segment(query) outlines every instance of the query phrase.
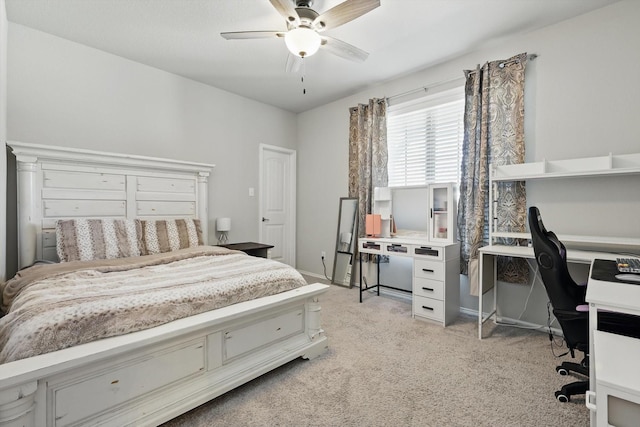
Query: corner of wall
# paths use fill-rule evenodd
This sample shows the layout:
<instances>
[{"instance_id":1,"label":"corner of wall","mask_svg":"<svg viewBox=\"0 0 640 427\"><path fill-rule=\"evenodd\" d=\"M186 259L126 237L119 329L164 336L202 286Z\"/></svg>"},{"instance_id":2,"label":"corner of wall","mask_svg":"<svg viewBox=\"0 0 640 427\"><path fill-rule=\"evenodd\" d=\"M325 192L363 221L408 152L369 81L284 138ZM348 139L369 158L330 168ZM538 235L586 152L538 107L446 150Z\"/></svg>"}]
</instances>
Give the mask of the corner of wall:
<instances>
[{"instance_id":1,"label":"corner of wall","mask_svg":"<svg viewBox=\"0 0 640 427\"><path fill-rule=\"evenodd\" d=\"M8 35L8 25L5 0L0 0L0 142L4 145L7 139L7 59ZM7 228L6 215L6 190L7 186L6 181L7 174L6 157L6 150L0 149L0 248L4 248L0 253L7 254L6 247L6 232ZM0 260L0 280L6 279L6 260L3 256Z\"/></svg>"}]
</instances>

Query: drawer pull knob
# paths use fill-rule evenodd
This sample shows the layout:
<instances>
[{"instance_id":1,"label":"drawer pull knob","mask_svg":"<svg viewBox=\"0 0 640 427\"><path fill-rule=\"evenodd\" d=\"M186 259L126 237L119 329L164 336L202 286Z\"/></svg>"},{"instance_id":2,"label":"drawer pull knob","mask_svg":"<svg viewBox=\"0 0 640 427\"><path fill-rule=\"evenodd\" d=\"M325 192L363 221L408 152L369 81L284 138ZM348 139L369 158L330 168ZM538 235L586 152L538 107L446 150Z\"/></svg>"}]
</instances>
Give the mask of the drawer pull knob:
<instances>
[{"instance_id":1,"label":"drawer pull knob","mask_svg":"<svg viewBox=\"0 0 640 427\"><path fill-rule=\"evenodd\" d=\"M432 273L435 271L433 269L429 269L423 268L422 271Z\"/></svg>"},{"instance_id":2,"label":"drawer pull knob","mask_svg":"<svg viewBox=\"0 0 640 427\"><path fill-rule=\"evenodd\" d=\"M424 306L423 304L422 308L428 310L433 311L434 309L432 307Z\"/></svg>"},{"instance_id":3,"label":"drawer pull knob","mask_svg":"<svg viewBox=\"0 0 640 427\"><path fill-rule=\"evenodd\" d=\"M429 291L433 292L434 290L434 288L432 288L422 287L423 290Z\"/></svg>"}]
</instances>

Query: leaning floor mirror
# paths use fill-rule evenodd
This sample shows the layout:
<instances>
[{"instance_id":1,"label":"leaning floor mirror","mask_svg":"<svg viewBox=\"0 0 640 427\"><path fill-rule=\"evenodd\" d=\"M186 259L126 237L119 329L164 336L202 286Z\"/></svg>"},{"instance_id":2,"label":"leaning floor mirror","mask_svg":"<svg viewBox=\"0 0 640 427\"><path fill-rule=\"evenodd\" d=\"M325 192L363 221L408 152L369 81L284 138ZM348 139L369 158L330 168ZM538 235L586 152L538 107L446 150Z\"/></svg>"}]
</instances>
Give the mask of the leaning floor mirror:
<instances>
[{"instance_id":1,"label":"leaning floor mirror","mask_svg":"<svg viewBox=\"0 0 640 427\"><path fill-rule=\"evenodd\" d=\"M358 198L344 198L340 198L335 253L332 278L332 283L343 286L351 287L353 278L354 261L355 247L357 239L357 222Z\"/></svg>"}]
</instances>

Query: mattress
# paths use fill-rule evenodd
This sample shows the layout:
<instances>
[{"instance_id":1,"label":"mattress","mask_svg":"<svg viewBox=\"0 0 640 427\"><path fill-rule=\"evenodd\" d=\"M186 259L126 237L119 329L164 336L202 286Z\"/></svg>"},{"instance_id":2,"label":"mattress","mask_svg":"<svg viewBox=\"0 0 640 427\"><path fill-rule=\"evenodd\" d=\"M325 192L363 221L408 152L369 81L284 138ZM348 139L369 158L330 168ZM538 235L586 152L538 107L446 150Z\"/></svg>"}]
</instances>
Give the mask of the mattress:
<instances>
[{"instance_id":1,"label":"mattress","mask_svg":"<svg viewBox=\"0 0 640 427\"><path fill-rule=\"evenodd\" d=\"M252 257L240 252L218 247L199 246L158 254L107 260L79 261L35 266L22 270L11 280L1 285L2 310L5 314L0 320L0 363L10 362L105 338L150 328L179 319L233 304L283 292L305 285L306 281L296 270L285 264L268 259Z\"/></svg>"}]
</instances>

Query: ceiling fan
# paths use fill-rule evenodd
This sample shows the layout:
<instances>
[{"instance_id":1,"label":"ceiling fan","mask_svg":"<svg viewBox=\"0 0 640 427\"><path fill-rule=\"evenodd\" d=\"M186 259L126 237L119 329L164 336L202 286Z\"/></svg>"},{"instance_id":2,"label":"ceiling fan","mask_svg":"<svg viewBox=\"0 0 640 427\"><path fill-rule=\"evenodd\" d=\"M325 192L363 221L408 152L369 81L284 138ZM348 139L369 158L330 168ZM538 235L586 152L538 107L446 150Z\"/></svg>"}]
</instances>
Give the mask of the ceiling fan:
<instances>
[{"instance_id":1,"label":"ceiling fan","mask_svg":"<svg viewBox=\"0 0 640 427\"><path fill-rule=\"evenodd\" d=\"M380 6L380 0L347 0L320 14L311 8L314 0L269 0L274 7L285 19L287 26L287 31L256 31L222 32L221 36L227 40L240 39L284 38L285 43L291 54L287 61L287 71L296 71L299 67L302 59L315 54L321 47L329 52L346 59L361 62L367 59L368 53L343 41L320 33L335 28L359 17Z\"/></svg>"}]
</instances>

